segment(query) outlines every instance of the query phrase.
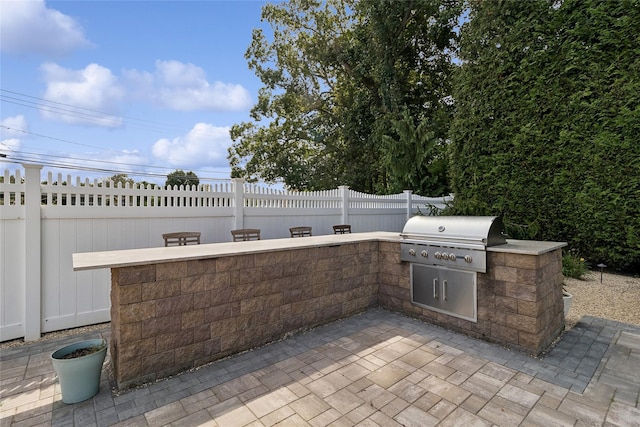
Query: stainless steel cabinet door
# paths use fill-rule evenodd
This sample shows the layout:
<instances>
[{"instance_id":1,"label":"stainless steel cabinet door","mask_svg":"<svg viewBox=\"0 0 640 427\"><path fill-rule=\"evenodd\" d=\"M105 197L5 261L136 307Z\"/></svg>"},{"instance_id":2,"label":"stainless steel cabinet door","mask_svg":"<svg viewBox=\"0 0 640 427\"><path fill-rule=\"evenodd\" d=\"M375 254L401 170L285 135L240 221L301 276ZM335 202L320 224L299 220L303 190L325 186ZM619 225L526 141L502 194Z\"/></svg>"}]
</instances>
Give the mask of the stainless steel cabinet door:
<instances>
[{"instance_id":1,"label":"stainless steel cabinet door","mask_svg":"<svg viewBox=\"0 0 640 427\"><path fill-rule=\"evenodd\" d=\"M477 322L477 288L476 273L449 269L443 267L412 264L411 269L412 286L411 294L412 302L430 309L464 319Z\"/></svg>"}]
</instances>

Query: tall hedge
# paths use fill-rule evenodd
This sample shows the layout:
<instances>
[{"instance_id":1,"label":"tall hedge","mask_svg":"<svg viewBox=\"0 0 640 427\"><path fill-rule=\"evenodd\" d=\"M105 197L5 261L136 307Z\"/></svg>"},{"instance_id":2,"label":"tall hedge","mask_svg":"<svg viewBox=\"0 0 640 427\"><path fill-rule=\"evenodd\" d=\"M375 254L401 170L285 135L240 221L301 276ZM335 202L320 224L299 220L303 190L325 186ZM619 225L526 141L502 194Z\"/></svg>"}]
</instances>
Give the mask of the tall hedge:
<instances>
[{"instance_id":1,"label":"tall hedge","mask_svg":"<svg viewBox=\"0 0 640 427\"><path fill-rule=\"evenodd\" d=\"M542 0L474 1L470 5L470 19L461 30L460 52L461 64L455 76L454 91L456 111L450 134L451 178L455 197L452 213L503 215L508 233L515 238L564 241L594 265L603 262L613 268L640 272L640 0L565 0L558 7L556 2Z\"/></svg>"}]
</instances>

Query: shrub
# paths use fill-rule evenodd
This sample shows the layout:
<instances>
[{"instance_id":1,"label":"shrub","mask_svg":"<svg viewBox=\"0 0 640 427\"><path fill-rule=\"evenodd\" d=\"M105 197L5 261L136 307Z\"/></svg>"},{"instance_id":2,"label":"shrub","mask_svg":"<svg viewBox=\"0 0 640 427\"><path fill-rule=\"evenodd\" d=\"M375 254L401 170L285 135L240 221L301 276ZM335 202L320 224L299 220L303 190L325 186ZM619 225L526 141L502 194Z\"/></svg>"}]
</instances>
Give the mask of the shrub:
<instances>
[{"instance_id":1,"label":"shrub","mask_svg":"<svg viewBox=\"0 0 640 427\"><path fill-rule=\"evenodd\" d=\"M564 276L579 279L581 279L587 271L587 266L584 259L575 253L573 252L568 252L563 255L562 264L562 271Z\"/></svg>"}]
</instances>

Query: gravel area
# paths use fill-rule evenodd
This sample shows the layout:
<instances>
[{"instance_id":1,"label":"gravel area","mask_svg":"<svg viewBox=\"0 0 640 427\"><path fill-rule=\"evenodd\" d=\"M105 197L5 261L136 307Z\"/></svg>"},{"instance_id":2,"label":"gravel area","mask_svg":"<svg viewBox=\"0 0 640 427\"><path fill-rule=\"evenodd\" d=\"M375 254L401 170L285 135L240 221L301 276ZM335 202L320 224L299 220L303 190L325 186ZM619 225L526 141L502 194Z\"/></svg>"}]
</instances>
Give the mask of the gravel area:
<instances>
[{"instance_id":1,"label":"gravel area","mask_svg":"<svg viewBox=\"0 0 640 427\"><path fill-rule=\"evenodd\" d=\"M570 310L566 320L566 329L570 329L579 321L581 317L586 315L608 319L631 324L640 325L640 277L634 277L603 272L601 284L599 272L589 272L581 279L565 278L564 282L566 290L574 296ZM101 324L43 334L39 342L65 336L103 329L109 326L109 322ZM17 339L0 343L0 349L24 345L23 339Z\"/></svg>"},{"instance_id":2,"label":"gravel area","mask_svg":"<svg viewBox=\"0 0 640 427\"><path fill-rule=\"evenodd\" d=\"M592 271L587 273L582 279L565 278L564 282L566 290L574 296L569 313L566 320L566 329L573 327L581 317L586 315L613 320L629 324L640 325L640 277L635 277L603 272L602 279L600 283L601 273Z\"/></svg>"}]
</instances>

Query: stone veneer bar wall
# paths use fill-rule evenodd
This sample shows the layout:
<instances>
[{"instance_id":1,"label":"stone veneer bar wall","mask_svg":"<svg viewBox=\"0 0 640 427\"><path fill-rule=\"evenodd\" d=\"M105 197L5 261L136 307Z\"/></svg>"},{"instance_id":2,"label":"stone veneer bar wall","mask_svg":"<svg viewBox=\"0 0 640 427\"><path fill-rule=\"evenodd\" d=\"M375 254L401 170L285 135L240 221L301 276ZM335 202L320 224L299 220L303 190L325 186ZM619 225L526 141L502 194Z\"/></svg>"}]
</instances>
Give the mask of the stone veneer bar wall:
<instances>
[{"instance_id":1,"label":"stone veneer bar wall","mask_svg":"<svg viewBox=\"0 0 640 427\"><path fill-rule=\"evenodd\" d=\"M360 242L336 246L316 247L204 259L112 268L112 336L110 349L117 385L121 389L162 378L281 338L288 333L322 324L360 312L377 304L378 284L378 242Z\"/></svg>"},{"instance_id":2,"label":"stone veneer bar wall","mask_svg":"<svg viewBox=\"0 0 640 427\"><path fill-rule=\"evenodd\" d=\"M479 338L513 347L537 355L546 349L564 330L562 287L562 252L560 248L537 255L531 255L503 252L487 252L487 273L478 273L477 280L478 306L477 323L429 310L411 303L410 263L400 263L400 243L380 242L379 303L382 307Z\"/></svg>"},{"instance_id":3,"label":"stone veneer bar wall","mask_svg":"<svg viewBox=\"0 0 640 427\"><path fill-rule=\"evenodd\" d=\"M555 249L527 254L488 250L487 256L487 274L478 273L478 323L472 322L432 311L412 304L410 298L410 264L400 260L400 242L389 238L360 241L334 241L313 246L314 238L307 238L310 246L281 248L251 253L200 255L198 259L174 261L167 259L140 264L112 266L112 339L110 348L117 385L120 389L162 378L281 338L291 333L355 314L376 305L479 338L513 347L535 354L543 352L564 329L562 291L561 246L553 245ZM108 263L102 259L112 253L93 255L98 266ZM128 257L130 253L125 251L115 257ZM148 250L164 254L162 249L154 248ZM508 248L518 247L515 240ZM146 255L136 254L141 260ZM350 235L353 240L362 237Z\"/></svg>"}]
</instances>

